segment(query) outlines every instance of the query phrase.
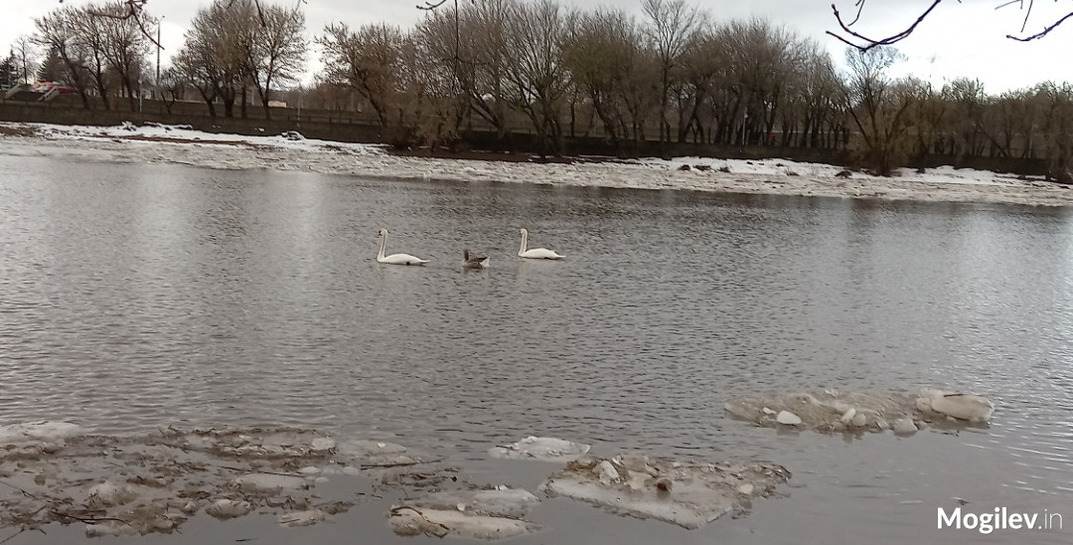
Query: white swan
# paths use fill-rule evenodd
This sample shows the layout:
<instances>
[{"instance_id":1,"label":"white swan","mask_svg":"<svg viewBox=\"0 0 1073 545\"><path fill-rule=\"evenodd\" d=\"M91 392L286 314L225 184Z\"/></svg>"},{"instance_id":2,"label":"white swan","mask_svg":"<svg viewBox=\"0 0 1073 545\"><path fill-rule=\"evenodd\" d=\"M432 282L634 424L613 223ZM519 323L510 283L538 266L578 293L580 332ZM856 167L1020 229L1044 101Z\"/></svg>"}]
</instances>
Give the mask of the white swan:
<instances>
[{"instance_id":1,"label":"white swan","mask_svg":"<svg viewBox=\"0 0 1073 545\"><path fill-rule=\"evenodd\" d=\"M521 238L521 242L518 256L522 258L531 259L561 260L565 257L553 251L545 248L527 249L528 241L528 230L524 228L520 228Z\"/></svg>"},{"instance_id":2,"label":"white swan","mask_svg":"<svg viewBox=\"0 0 1073 545\"><path fill-rule=\"evenodd\" d=\"M429 261L407 254L393 254L385 257L385 252L386 240L389 234L387 229L379 229L377 237L379 240L379 247L376 259L378 263L394 265L423 265Z\"/></svg>"}]
</instances>

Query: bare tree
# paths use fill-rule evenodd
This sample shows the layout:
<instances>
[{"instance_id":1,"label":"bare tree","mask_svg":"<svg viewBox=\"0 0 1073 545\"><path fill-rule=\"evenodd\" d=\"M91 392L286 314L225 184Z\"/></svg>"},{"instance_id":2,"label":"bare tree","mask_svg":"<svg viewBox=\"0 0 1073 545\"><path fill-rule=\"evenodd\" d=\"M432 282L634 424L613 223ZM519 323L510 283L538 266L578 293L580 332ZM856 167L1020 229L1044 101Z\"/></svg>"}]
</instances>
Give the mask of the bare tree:
<instances>
[{"instance_id":1,"label":"bare tree","mask_svg":"<svg viewBox=\"0 0 1073 545\"><path fill-rule=\"evenodd\" d=\"M106 38L103 19L90 14L90 8L80 8L72 14L71 22L75 34L74 39L76 46L82 50L85 61L85 66L97 94L106 110L111 108L110 93L111 86L108 72L109 66L106 54Z\"/></svg>"},{"instance_id":2,"label":"bare tree","mask_svg":"<svg viewBox=\"0 0 1073 545\"><path fill-rule=\"evenodd\" d=\"M57 9L35 20L36 33L34 38L36 42L56 55L63 65L67 83L76 88L85 109L90 109L91 105L87 90L90 78L86 66L88 61L85 49L77 40L77 28L75 22L80 15L79 11L70 7Z\"/></svg>"},{"instance_id":3,"label":"bare tree","mask_svg":"<svg viewBox=\"0 0 1073 545\"><path fill-rule=\"evenodd\" d=\"M144 12L138 18L122 16L126 9L126 5L122 0L108 4L88 7L86 13L96 20L91 29L100 32L103 56L109 68L116 74L125 93L132 111L136 110L137 96L141 91L140 78L150 44L139 26L145 21L154 22ZM98 16L94 14L110 14L113 16Z\"/></svg>"},{"instance_id":4,"label":"bare tree","mask_svg":"<svg viewBox=\"0 0 1073 545\"><path fill-rule=\"evenodd\" d=\"M1073 86L1067 83L1060 84L1049 82L1036 87L1037 102L1041 110L1043 122L1041 128L1044 138L1044 152L1048 162L1048 176L1060 183L1073 183Z\"/></svg>"},{"instance_id":5,"label":"bare tree","mask_svg":"<svg viewBox=\"0 0 1073 545\"><path fill-rule=\"evenodd\" d=\"M846 107L865 145L863 161L879 175L889 175L897 164L908 126L906 112L912 102L913 93L909 86L891 79L887 72L900 56L895 49L883 47L862 51L851 49L846 52L849 71L846 81Z\"/></svg>"},{"instance_id":6,"label":"bare tree","mask_svg":"<svg viewBox=\"0 0 1073 545\"><path fill-rule=\"evenodd\" d=\"M297 7L293 10L274 5L269 5L263 9L261 17L263 24L259 25L252 21L248 27L253 29L252 39L245 44L249 76L256 88L265 112L266 118L270 118L270 110L269 106L274 86L296 81L303 70L307 45L304 35L305 21L304 13Z\"/></svg>"},{"instance_id":7,"label":"bare tree","mask_svg":"<svg viewBox=\"0 0 1073 545\"><path fill-rule=\"evenodd\" d=\"M222 102L225 117L233 117L236 99L240 96L244 82L249 78L247 44L244 35L256 13L248 2L235 3L231 0L215 0L211 5L198 11L185 35L183 47L176 56L175 64L189 82L199 91L211 115L217 115L216 102Z\"/></svg>"},{"instance_id":8,"label":"bare tree","mask_svg":"<svg viewBox=\"0 0 1073 545\"><path fill-rule=\"evenodd\" d=\"M562 50L570 23L570 15L553 0L536 0L529 3L519 3L514 5L507 22L507 44L511 53L507 63L507 78L510 83L509 97L513 107L528 117L537 135L542 154L557 153L561 150L562 138L561 114L562 102L571 83L568 73L562 59Z\"/></svg>"},{"instance_id":9,"label":"bare tree","mask_svg":"<svg viewBox=\"0 0 1073 545\"><path fill-rule=\"evenodd\" d=\"M383 129L389 125L389 113L398 96L398 77L403 35L399 28L387 25L364 25L354 32L344 24L332 24L325 28L324 35L317 38L322 54L322 61L328 81L346 84L359 91L374 110L379 126Z\"/></svg>"},{"instance_id":10,"label":"bare tree","mask_svg":"<svg viewBox=\"0 0 1073 545\"><path fill-rule=\"evenodd\" d=\"M163 71L159 82L157 82L160 93L160 98L168 114L172 113L174 105L177 101L183 99L187 86L187 82L183 73L179 68L172 66Z\"/></svg>"},{"instance_id":11,"label":"bare tree","mask_svg":"<svg viewBox=\"0 0 1073 545\"><path fill-rule=\"evenodd\" d=\"M19 73L20 79L23 84L29 84L34 75L32 70L38 62L38 53L36 44L31 36L27 35L20 35L15 39L13 50L17 60L17 66Z\"/></svg>"},{"instance_id":12,"label":"bare tree","mask_svg":"<svg viewBox=\"0 0 1073 545\"><path fill-rule=\"evenodd\" d=\"M501 139L507 131L506 114L507 105L506 90L506 61L508 56L506 23L513 0L476 0L464 4L457 13L452 9L431 11L424 22L418 27L419 39L431 59L450 71L454 78L458 97L466 105L457 112L466 117L472 113L493 127Z\"/></svg>"},{"instance_id":13,"label":"bare tree","mask_svg":"<svg viewBox=\"0 0 1073 545\"><path fill-rule=\"evenodd\" d=\"M687 4L685 0L643 0L642 8L648 20L647 34L660 64L660 80L661 86L659 115L660 129L660 142L670 142L670 126L667 119L668 97L671 86L672 71L676 68L690 41L706 19L704 14L695 6Z\"/></svg>"}]
</instances>

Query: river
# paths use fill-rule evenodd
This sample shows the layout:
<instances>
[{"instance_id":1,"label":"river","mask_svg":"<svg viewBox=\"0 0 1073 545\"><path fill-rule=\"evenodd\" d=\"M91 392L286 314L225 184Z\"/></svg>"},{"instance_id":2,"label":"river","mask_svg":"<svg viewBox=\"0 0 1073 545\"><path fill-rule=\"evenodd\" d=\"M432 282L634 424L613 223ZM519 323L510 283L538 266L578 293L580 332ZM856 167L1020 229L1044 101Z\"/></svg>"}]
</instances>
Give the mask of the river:
<instances>
[{"instance_id":1,"label":"river","mask_svg":"<svg viewBox=\"0 0 1073 545\"><path fill-rule=\"evenodd\" d=\"M0 155L0 423L63 418L106 433L136 432L166 426L257 424L310 426L342 435L374 436L423 447L507 480L498 468L481 469L488 446L536 434L586 441L602 452L628 449L709 459L762 459L784 464L795 473L785 497L758 502L751 515L693 532L617 517L559 499L542 508L551 529L519 543L818 543L1025 542L1026 535L1008 531L989 536L936 530L936 507L956 507L955 497L986 513L996 506L1062 512L1073 526L1073 241L1073 214L1064 209L576 188L517 184L395 182L306 173L81 162ZM732 420L721 408L733 396L804 389L905 390L924 386L976 391L990 396L998 406L991 426L952 434L926 431L909 438L781 433ZM377 265L376 230L391 229L388 249L433 260L423 269ZM522 225L531 230L530 246L548 246L568 256L563 262L527 262L514 258ZM345 523L262 539L257 543L333 542ZM492 268L478 273L461 270L463 247L490 254ZM252 522L195 525L185 539L215 527L227 534ZM1040 542L1068 542L1068 529L1030 535ZM354 520L382 521L381 514L354 513ZM377 528L379 539L411 543Z\"/></svg>"}]
</instances>

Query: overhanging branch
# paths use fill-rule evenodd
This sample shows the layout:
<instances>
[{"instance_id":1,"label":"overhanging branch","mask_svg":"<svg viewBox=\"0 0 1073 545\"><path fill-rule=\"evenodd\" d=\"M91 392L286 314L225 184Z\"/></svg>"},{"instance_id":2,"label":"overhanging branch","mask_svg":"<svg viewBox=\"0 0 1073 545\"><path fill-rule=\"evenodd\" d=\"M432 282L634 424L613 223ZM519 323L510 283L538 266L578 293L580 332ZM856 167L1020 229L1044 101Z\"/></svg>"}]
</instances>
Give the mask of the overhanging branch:
<instances>
[{"instance_id":1,"label":"overhanging branch","mask_svg":"<svg viewBox=\"0 0 1073 545\"><path fill-rule=\"evenodd\" d=\"M841 31L828 31L827 34L850 46L862 51L867 51L876 47L893 45L909 37L930 16L943 0L934 0L906 29L882 38L873 38L856 31L852 28L861 18L867 0L855 0L856 14L852 20L848 22L844 19L836 4L832 4L831 9ZM1016 5L1024 14L1021 25L1020 34L1024 33L1035 10L1036 4L1035 0L1006 0L995 7L996 11ZM1040 39L1048 35L1064 23L1073 18L1073 10L1051 24L1045 27L1038 33L1026 36L1010 34L1005 37L1020 42L1028 42Z\"/></svg>"},{"instance_id":2,"label":"overhanging branch","mask_svg":"<svg viewBox=\"0 0 1073 545\"><path fill-rule=\"evenodd\" d=\"M831 31L826 33L861 51L867 51L876 47L893 45L909 37L924 20L941 4L944 0L934 0L930 6L905 30L881 39L870 38L853 30L851 26L857 23L863 10L866 0L858 0L857 4L858 10L857 17L852 21L848 23L844 21L836 4L830 5L836 20L844 33L850 37L847 37Z\"/></svg>"}]
</instances>

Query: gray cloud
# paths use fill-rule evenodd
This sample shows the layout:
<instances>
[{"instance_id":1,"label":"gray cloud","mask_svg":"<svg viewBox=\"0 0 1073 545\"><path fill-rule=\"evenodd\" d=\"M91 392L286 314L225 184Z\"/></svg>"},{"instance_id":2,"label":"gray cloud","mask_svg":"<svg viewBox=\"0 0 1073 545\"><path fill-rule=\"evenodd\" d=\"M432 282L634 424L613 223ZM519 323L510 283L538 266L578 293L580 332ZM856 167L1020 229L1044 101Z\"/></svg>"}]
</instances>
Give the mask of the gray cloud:
<instances>
[{"instance_id":1,"label":"gray cloud","mask_svg":"<svg viewBox=\"0 0 1073 545\"><path fill-rule=\"evenodd\" d=\"M1014 43L1003 36L1020 31L1020 15L1015 6L998 12L994 9L998 0L967 0L959 4L942 5L911 38L898 47L908 56L900 70L938 83L961 76L981 79L992 92L1030 85L1047 80L1073 80L1073 66L1064 61L1073 46L1073 23L1044 40L1029 44ZM840 62L845 47L823 33L836 27L827 0L698 0L698 4L710 12L714 20L760 16L788 26L823 43ZM329 22L341 21L354 25L378 20L406 26L418 22L423 15L414 7L417 0L308 0L306 11L311 36ZM862 32L882 35L903 29L929 4L930 0L871 0L859 26ZM18 34L32 32L32 19L59 5L58 0L4 0L5 13L0 22L0 45L5 51ZM150 7L155 14L164 16L163 31L167 57L181 43L183 28L199 7L209 4L209 0L150 0ZM615 7L638 13L640 0L562 0L565 5L576 8ZM1065 8L1066 4L1039 3L1038 11L1028 30L1035 31ZM837 0L845 11L852 11L853 0ZM87 0L66 0L77 5Z\"/></svg>"}]
</instances>

